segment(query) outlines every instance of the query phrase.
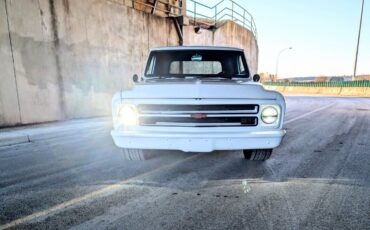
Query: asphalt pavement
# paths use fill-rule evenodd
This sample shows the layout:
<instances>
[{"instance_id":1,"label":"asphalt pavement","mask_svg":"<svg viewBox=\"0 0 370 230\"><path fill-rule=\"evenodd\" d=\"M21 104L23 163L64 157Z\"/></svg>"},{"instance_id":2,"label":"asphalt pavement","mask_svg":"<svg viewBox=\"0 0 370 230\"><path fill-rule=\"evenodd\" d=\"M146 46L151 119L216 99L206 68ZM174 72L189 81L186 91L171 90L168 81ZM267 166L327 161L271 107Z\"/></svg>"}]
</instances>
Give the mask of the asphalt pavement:
<instances>
[{"instance_id":1,"label":"asphalt pavement","mask_svg":"<svg viewBox=\"0 0 370 230\"><path fill-rule=\"evenodd\" d=\"M200 154L175 151L153 151L144 161L127 161L114 145L110 136L111 122L107 120L96 122L92 120L65 123L49 124L42 126L50 132L40 138L29 139L21 143L0 147L0 229L208 229L370 229L370 99L360 98L318 97L288 96L285 124L287 134L281 146L275 149L270 159L264 162L250 162L243 159L241 151L221 151ZM57 127L61 127L66 132L60 132ZM27 133L27 128L21 132Z\"/></svg>"}]
</instances>

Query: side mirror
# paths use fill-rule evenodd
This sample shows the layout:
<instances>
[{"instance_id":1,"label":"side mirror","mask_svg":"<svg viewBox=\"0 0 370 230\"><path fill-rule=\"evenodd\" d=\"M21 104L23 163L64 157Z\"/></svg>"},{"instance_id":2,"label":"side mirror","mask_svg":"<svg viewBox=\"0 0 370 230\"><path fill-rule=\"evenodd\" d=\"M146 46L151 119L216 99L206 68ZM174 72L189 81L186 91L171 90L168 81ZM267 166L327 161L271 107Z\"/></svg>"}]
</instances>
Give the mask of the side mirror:
<instances>
[{"instance_id":1,"label":"side mirror","mask_svg":"<svg viewBox=\"0 0 370 230\"><path fill-rule=\"evenodd\" d=\"M200 34L201 33L201 29L200 26L196 26L194 27L194 31L196 34Z\"/></svg>"},{"instance_id":2,"label":"side mirror","mask_svg":"<svg viewBox=\"0 0 370 230\"><path fill-rule=\"evenodd\" d=\"M139 78L137 74L134 74L132 78L133 80L133 82L137 83L139 80Z\"/></svg>"},{"instance_id":3,"label":"side mirror","mask_svg":"<svg viewBox=\"0 0 370 230\"><path fill-rule=\"evenodd\" d=\"M253 81L255 82L259 82L260 80L260 75L256 74L253 76Z\"/></svg>"}]
</instances>

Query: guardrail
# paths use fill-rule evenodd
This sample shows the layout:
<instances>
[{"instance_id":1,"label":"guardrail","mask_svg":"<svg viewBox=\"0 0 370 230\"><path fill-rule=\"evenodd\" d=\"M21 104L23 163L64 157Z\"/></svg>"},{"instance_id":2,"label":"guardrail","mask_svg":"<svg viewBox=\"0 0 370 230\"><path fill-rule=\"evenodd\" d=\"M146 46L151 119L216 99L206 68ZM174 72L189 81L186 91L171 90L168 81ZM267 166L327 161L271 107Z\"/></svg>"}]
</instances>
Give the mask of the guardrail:
<instances>
[{"instance_id":1,"label":"guardrail","mask_svg":"<svg viewBox=\"0 0 370 230\"><path fill-rule=\"evenodd\" d=\"M289 86L308 87L370 87L370 80L360 80L356 81L347 81L339 82L341 81L335 82L265 82L262 84L269 86Z\"/></svg>"},{"instance_id":2,"label":"guardrail","mask_svg":"<svg viewBox=\"0 0 370 230\"><path fill-rule=\"evenodd\" d=\"M240 25L250 30L254 35L257 40L257 29L252 15L244 8L233 0L222 0L213 6L208 6L195 0L189 0L187 3L187 15L193 17L194 25L205 24L209 26L215 26L216 28L225 20L231 20Z\"/></svg>"}]
</instances>

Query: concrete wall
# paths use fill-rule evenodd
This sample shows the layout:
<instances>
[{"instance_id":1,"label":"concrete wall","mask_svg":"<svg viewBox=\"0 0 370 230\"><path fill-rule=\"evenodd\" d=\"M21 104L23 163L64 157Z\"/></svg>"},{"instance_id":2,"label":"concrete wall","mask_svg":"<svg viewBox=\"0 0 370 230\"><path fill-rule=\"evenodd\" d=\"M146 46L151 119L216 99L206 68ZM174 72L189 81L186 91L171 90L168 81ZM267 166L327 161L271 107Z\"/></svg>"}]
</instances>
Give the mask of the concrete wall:
<instances>
[{"instance_id":1,"label":"concrete wall","mask_svg":"<svg viewBox=\"0 0 370 230\"><path fill-rule=\"evenodd\" d=\"M21 123L30 123L44 121L64 119L62 105L63 102L62 93L62 81L58 64L54 42L54 32L50 23L50 15L42 12L49 12L49 5L41 1L13 1L3 1L7 9L12 53L14 60L14 68L15 70L14 77L16 81L19 101L19 110Z\"/></svg>"},{"instance_id":2,"label":"concrete wall","mask_svg":"<svg viewBox=\"0 0 370 230\"><path fill-rule=\"evenodd\" d=\"M18 102L18 98L17 87L14 73L12 52L10 42L8 26L7 14L7 10L3 0L0 3L0 124L13 124L20 123L20 110Z\"/></svg>"},{"instance_id":3,"label":"concrete wall","mask_svg":"<svg viewBox=\"0 0 370 230\"><path fill-rule=\"evenodd\" d=\"M176 31L172 21L168 19L154 16L119 4L104 0L0 0L0 126L35 123L73 118L110 115L110 103L113 93L122 88L126 88L132 86L131 77L134 73L142 74L149 48L161 46L178 45L178 39ZM185 44L197 44L238 46L246 49L252 63L251 69L256 73L257 63L257 46L256 42L251 34L233 23L229 23L215 32L206 31L200 35L194 33L192 26L184 27L185 39ZM239 33L241 34L228 37L222 33Z\"/></svg>"}]
</instances>

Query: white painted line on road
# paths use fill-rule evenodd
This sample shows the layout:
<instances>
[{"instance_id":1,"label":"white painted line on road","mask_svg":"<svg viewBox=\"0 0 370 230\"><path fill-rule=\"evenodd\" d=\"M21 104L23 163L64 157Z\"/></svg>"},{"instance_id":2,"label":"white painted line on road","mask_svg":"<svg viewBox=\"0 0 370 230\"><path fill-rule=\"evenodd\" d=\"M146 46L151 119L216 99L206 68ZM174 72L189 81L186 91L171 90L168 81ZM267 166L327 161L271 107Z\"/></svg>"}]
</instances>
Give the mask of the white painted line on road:
<instances>
[{"instance_id":1,"label":"white painted line on road","mask_svg":"<svg viewBox=\"0 0 370 230\"><path fill-rule=\"evenodd\" d=\"M330 107L334 105L336 103L332 103L332 104L327 105L314 110L307 113L301 115L289 120L284 122L284 124L287 124L297 120L301 119L310 115L317 112L321 111Z\"/></svg>"},{"instance_id":2,"label":"white painted line on road","mask_svg":"<svg viewBox=\"0 0 370 230\"><path fill-rule=\"evenodd\" d=\"M119 191L123 189L125 185L132 181L141 179L146 176L165 170L171 167L197 157L201 156L201 153L172 163L155 169L151 171L129 178L121 181L112 185L110 185L95 191L62 203L58 205L54 206L42 211L37 212L21 218L17 219L6 224L0 226L0 230L4 230L10 228L12 228L18 225L40 218L55 214L72 207L87 201L98 197L108 193L108 195Z\"/></svg>"}]
</instances>

